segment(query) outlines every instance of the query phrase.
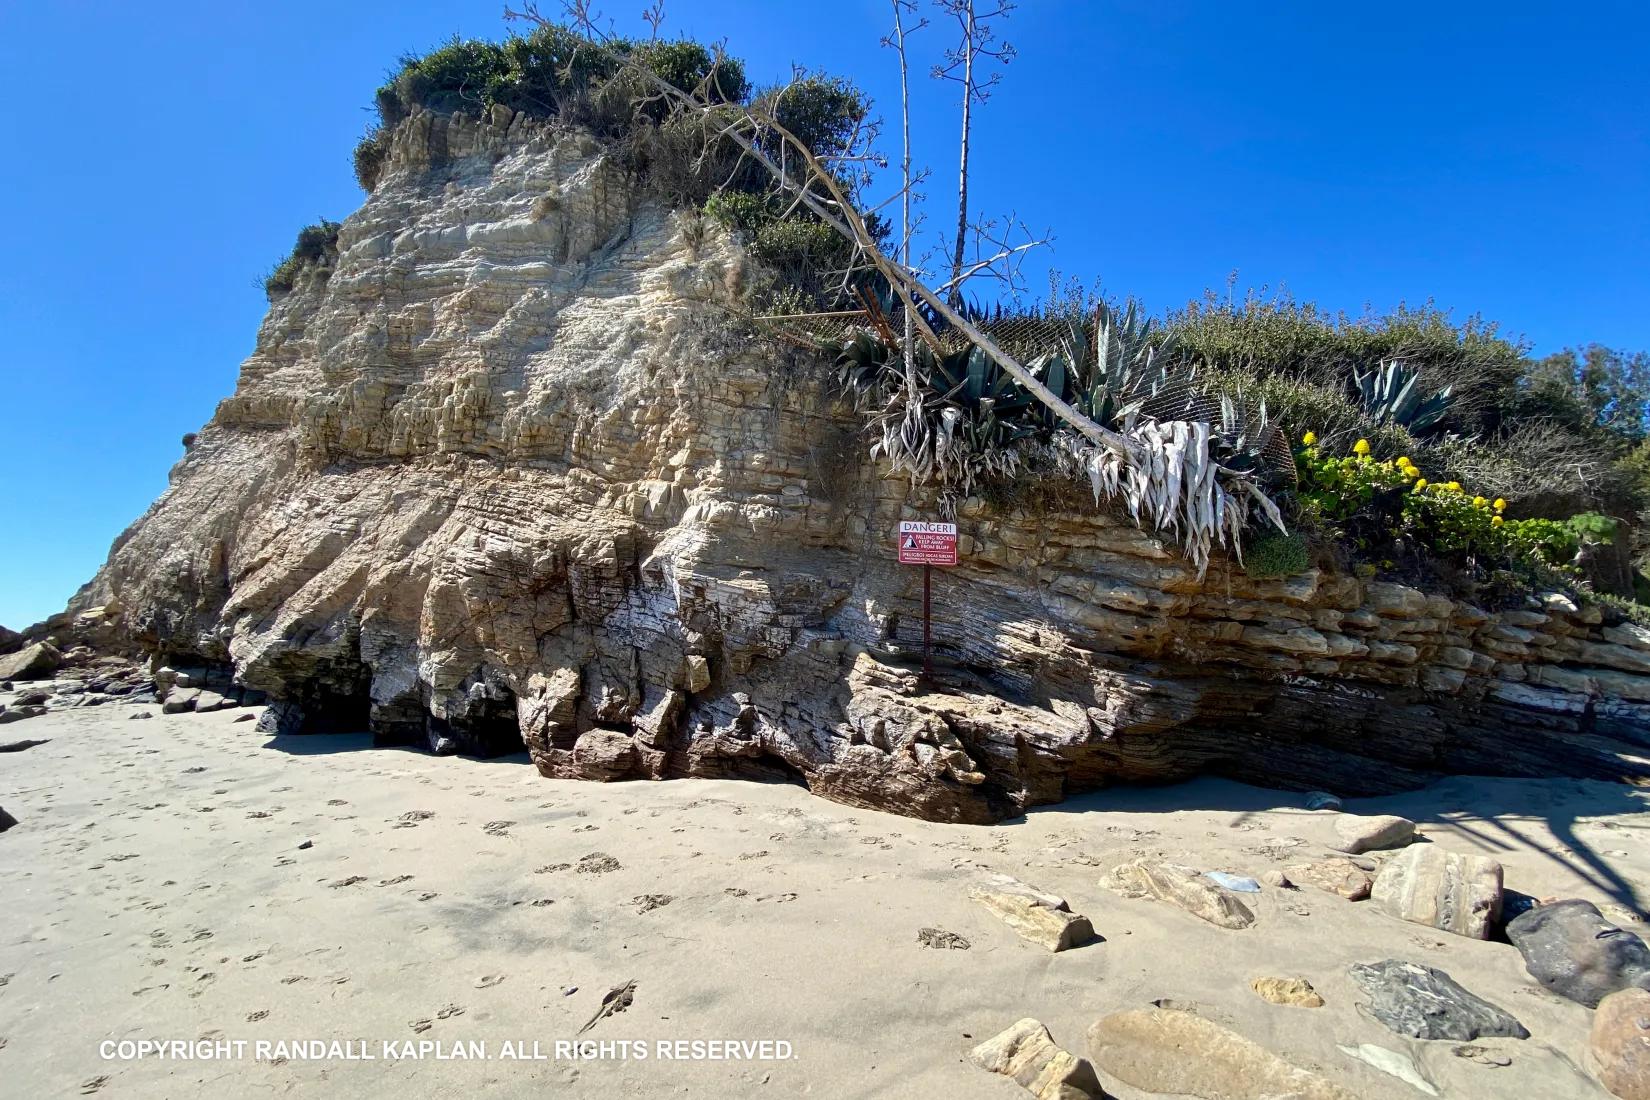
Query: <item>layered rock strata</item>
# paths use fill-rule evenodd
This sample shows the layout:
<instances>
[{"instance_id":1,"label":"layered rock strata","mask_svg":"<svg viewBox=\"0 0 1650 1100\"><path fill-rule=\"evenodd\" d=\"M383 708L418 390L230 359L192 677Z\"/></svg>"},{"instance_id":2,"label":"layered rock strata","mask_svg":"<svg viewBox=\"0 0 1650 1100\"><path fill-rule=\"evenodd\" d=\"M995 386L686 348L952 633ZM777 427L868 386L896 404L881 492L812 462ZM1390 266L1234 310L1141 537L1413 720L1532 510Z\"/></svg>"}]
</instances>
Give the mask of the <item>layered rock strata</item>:
<instances>
[{"instance_id":1,"label":"layered rock strata","mask_svg":"<svg viewBox=\"0 0 1650 1100\"><path fill-rule=\"evenodd\" d=\"M827 363L762 337L740 318L760 273L721 228L669 209L591 140L498 111L484 120L417 115L399 126L377 191L342 227L335 266L300 273L293 291L274 300L238 383L173 472L169 491L127 532L69 612L178 667L210 664L277 701L269 720L278 731L354 729L468 751L526 750L545 774L599 779L741 776L799 781L830 798L939 819L987 822L1114 781L1169 781L1200 772L1355 796L1413 786L1450 772L1650 776L1650 633L1554 595L1496 614L1400 585L1320 572L1260 582L1221 562L1202 579L1164 543L1107 514L961 503L962 563L934 578L938 686L918 682L922 573L895 563L891 532L900 518L934 518L934 500L867 460L857 417L835 397Z\"/></svg>"}]
</instances>

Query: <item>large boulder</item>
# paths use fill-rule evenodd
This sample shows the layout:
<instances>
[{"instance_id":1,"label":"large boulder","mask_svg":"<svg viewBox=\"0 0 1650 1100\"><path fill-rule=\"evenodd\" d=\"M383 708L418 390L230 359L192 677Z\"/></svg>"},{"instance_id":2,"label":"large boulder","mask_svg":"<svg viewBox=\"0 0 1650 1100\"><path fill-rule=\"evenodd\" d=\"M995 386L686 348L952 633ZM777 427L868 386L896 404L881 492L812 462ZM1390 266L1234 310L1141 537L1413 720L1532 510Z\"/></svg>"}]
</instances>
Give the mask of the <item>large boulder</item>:
<instances>
[{"instance_id":1,"label":"large boulder","mask_svg":"<svg viewBox=\"0 0 1650 1100\"><path fill-rule=\"evenodd\" d=\"M1242 929L1254 924L1254 914L1244 903L1229 892L1213 884L1192 868L1142 858L1117 866L1103 881L1106 886L1126 897L1155 899L1176 906L1212 924L1229 929Z\"/></svg>"},{"instance_id":2,"label":"large boulder","mask_svg":"<svg viewBox=\"0 0 1650 1100\"><path fill-rule=\"evenodd\" d=\"M63 655L50 643L40 642L25 647L13 653L0 658L0 681L44 679L52 675L63 664Z\"/></svg>"},{"instance_id":3,"label":"large boulder","mask_svg":"<svg viewBox=\"0 0 1650 1100\"><path fill-rule=\"evenodd\" d=\"M1293 1065L1250 1040L1190 1012L1161 1009L1143 1009L1114 1013L1092 1024L1088 1034L1090 1055L1096 1067L1130 1086L1147 1092L1221 1100L1353 1100L1352 1093L1310 1072Z\"/></svg>"},{"instance_id":4,"label":"large boulder","mask_svg":"<svg viewBox=\"0 0 1650 1100\"><path fill-rule=\"evenodd\" d=\"M1610 923L1593 903L1579 899L1570 899L1534 907L1506 925L1507 936L1522 954L1527 971L1546 989L1589 1007L1596 1007L1609 994L1632 987L1650 989L1650 948L1637 936Z\"/></svg>"},{"instance_id":5,"label":"large boulder","mask_svg":"<svg viewBox=\"0 0 1650 1100\"><path fill-rule=\"evenodd\" d=\"M1415 838L1415 823L1408 819L1393 815L1363 816L1343 814L1336 819L1335 830L1337 836L1336 849L1353 855L1368 851L1400 847L1409 843Z\"/></svg>"},{"instance_id":6,"label":"large boulder","mask_svg":"<svg viewBox=\"0 0 1650 1100\"><path fill-rule=\"evenodd\" d=\"M1486 1035L1527 1039L1530 1033L1510 1014L1467 991L1440 969L1392 959L1380 962L1355 964L1349 969L1352 977L1370 999L1368 1013L1397 1034L1422 1039L1447 1039L1464 1042Z\"/></svg>"},{"instance_id":7,"label":"large boulder","mask_svg":"<svg viewBox=\"0 0 1650 1100\"><path fill-rule=\"evenodd\" d=\"M1598 1079L1609 1091L1622 1100L1650 1100L1650 992L1636 987L1612 993L1601 1001L1595 1014L1589 1040L1588 1053Z\"/></svg>"},{"instance_id":8,"label":"large boulder","mask_svg":"<svg viewBox=\"0 0 1650 1100\"><path fill-rule=\"evenodd\" d=\"M1405 920L1475 939L1487 939L1500 918L1503 892L1501 864L1486 857L1464 855L1430 844L1411 847L1385 863L1374 881L1371 896L1374 904L1389 914Z\"/></svg>"},{"instance_id":9,"label":"large boulder","mask_svg":"<svg viewBox=\"0 0 1650 1100\"><path fill-rule=\"evenodd\" d=\"M1011 1078L1040 1100L1103 1100L1104 1094L1089 1064L1055 1044L1048 1030L1036 1019L1026 1017L999 1034L977 1045L969 1053L970 1060L979 1067Z\"/></svg>"}]
</instances>

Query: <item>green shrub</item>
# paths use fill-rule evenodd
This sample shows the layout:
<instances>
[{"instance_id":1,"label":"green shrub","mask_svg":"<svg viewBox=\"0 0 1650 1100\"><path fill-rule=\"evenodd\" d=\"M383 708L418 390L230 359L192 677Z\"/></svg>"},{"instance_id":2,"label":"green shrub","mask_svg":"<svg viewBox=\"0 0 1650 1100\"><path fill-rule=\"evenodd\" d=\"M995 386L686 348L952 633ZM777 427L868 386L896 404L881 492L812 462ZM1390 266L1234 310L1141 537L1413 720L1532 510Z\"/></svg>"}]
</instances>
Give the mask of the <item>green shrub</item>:
<instances>
[{"instance_id":1,"label":"green shrub","mask_svg":"<svg viewBox=\"0 0 1650 1100\"><path fill-rule=\"evenodd\" d=\"M294 289L298 275L307 268L314 268L325 277L338 257L337 240L341 227L340 223L322 219L319 223L307 226L300 230L291 253L266 276L264 286L266 293L271 299Z\"/></svg>"},{"instance_id":2,"label":"green shrub","mask_svg":"<svg viewBox=\"0 0 1650 1100\"><path fill-rule=\"evenodd\" d=\"M1311 558L1306 538L1298 532L1287 534L1269 529L1254 539L1244 550L1243 567L1248 576L1257 579L1275 579L1293 576L1307 571L1311 565Z\"/></svg>"},{"instance_id":3,"label":"green shrub","mask_svg":"<svg viewBox=\"0 0 1650 1100\"><path fill-rule=\"evenodd\" d=\"M356 145L353 154L353 166L356 179L363 190L370 193L375 189L389 150L390 130L380 125L368 132Z\"/></svg>"}]
</instances>

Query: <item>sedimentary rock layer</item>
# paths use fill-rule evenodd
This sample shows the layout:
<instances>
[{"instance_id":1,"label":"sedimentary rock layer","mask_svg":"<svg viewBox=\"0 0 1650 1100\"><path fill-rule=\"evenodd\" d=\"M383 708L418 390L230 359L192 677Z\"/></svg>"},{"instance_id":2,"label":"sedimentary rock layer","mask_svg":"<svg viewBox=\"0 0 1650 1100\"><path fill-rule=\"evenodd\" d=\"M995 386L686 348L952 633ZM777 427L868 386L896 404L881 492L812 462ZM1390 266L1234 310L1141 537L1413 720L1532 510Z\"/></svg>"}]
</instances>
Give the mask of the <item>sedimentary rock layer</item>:
<instances>
[{"instance_id":1,"label":"sedimentary rock layer","mask_svg":"<svg viewBox=\"0 0 1650 1100\"><path fill-rule=\"evenodd\" d=\"M271 723L281 730L369 727L381 736L481 752L526 747L544 773L598 779L735 775L803 781L823 796L935 818L985 822L1112 781L1170 781L1199 771L1352 795L1412 786L1453 773L1650 775L1650 634L1554 596L1496 614L1403 586L1314 571L1285 581L1257 581L1219 561L1202 580L1166 545L1109 514L959 504L963 564L934 576L939 686L918 683L922 571L896 564L890 533L899 519L935 516L935 500L867 460L857 417L835 397L827 363L764 338L740 317L761 274L719 226L666 208L586 135L555 132L499 109L485 121L418 115L399 126L379 187L343 227L331 271L307 271L273 303L237 385L173 472L170 489L126 534L69 612L167 661L232 667L237 682L277 700Z\"/></svg>"}]
</instances>

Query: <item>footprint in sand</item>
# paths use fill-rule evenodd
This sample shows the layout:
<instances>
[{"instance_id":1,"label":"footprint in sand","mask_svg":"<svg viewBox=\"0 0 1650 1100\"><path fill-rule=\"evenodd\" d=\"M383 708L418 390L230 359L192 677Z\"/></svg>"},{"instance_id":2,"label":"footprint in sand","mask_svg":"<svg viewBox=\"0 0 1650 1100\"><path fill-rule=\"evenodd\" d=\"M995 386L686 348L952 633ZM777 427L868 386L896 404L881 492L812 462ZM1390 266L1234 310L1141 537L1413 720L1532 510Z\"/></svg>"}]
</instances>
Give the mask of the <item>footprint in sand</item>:
<instances>
[{"instance_id":1,"label":"footprint in sand","mask_svg":"<svg viewBox=\"0 0 1650 1100\"><path fill-rule=\"evenodd\" d=\"M341 806L350 804L346 800L340 799L329 799L326 804L329 806Z\"/></svg>"},{"instance_id":2,"label":"footprint in sand","mask_svg":"<svg viewBox=\"0 0 1650 1100\"><path fill-rule=\"evenodd\" d=\"M259 1010L248 1014L245 1019L249 1023L253 1023L258 1022L267 1018L269 1014L269 1010Z\"/></svg>"},{"instance_id":3,"label":"footprint in sand","mask_svg":"<svg viewBox=\"0 0 1650 1100\"><path fill-rule=\"evenodd\" d=\"M381 880L378 884L379 887L384 887L398 885L412 880L414 876L407 874L397 876Z\"/></svg>"},{"instance_id":4,"label":"footprint in sand","mask_svg":"<svg viewBox=\"0 0 1650 1100\"><path fill-rule=\"evenodd\" d=\"M99 1075L81 1083L80 1090L81 1095L90 1095L96 1093L108 1082L109 1078L107 1075Z\"/></svg>"},{"instance_id":5,"label":"footprint in sand","mask_svg":"<svg viewBox=\"0 0 1650 1100\"><path fill-rule=\"evenodd\" d=\"M531 903L531 907L546 907L554 904L554 899L545 898L536 900Z\"/></svg>"},{"instance_id":6,"label":"footprint in sand","mask_svg":"<svg viewBox=\"0 0 1650 1100\"><path fill-rule=\"evenodd\" d=\"M556 864L547 864L536 869L534 873L540 874L557 872L568 869L573 865L566 863L558 863Z\"/></svg>"},{"instance_id":7,"label":"footprint in sand","mask_svg":"<svg viewBox=\"0 0 1650 1100\"><path fill-rule=\"evenodd\" d=\"M299 982L311 980L307 976L301 975L292 975L281 979L282 984L295 984Z\"/></svg>"},{"instance_id":8,"label":"footprint in sand","mask_svg":"<svg viewBox=\"0 0 1650 1100\"><path fill-rule=\"evenodd\" d=\"M367 877L362 875L355 875L328 883L328 887L335 889L353 885L367 881Z\"/></svg>"},{"instance_id":9,"label":"footprint in sand","mask_svg":"<svg viewBox=\"0 0 1650 1100\"><path fill-rule=\"evenodd\" d=\"M642 914L667 905L675 900L673 896L664 894L644 894L631 899L633 904L637 905L637 913Z\"/></svg>"},{"instance_id":10,"label":"footprint in sand","mask_svg":"<svg viewBox=\"0 0 1650 1100\"><path fill-rule=\"evenodd\" d=\"M426 901L431 900L439 896L437 892L429 891L419 893L417 900L422 901Z\"/></svg>"},{"instance_id":11,"label":"footprint in sand","mask_svg":"<svg viewBox=\"0 0 1650 1100\"><path fill-rule=\"evenodd\" d=\"M433 1027L433 1020L426 1018L422 1018L409 1022L409 1025L415 1033L421 1033L426 1031Z\"/></svg>"},{"instance_id":12,"label":"footprint in sand","mask_svg":"<svg viewBox=\"0 0 1650 1100\"><path fill-rule=\"evenodd\" d=\"M515 824L515 821L494 821L486 823L483 827L484 832L492 836L499 837L507 836L509 828Z\"/></svg>"},{"instance_id":13,"label":"footprint in sand","mask_svg":"<svg viewBox=\"0 0 1650 1100\"><path fill-rule=\"evenodd\" d=\"M465 1014L465 1008L454 1004L448 1004L439 1010L436 1015L436 1020L443 1020Z\"/></svg>"},{"instance_id":14,"label":"footprint in sand","mask_svg":"<svg viewBox=\"0 0 1650 1100\"><path fill-rule=\"evenodd\" d=\"M246 814L248 819L266 819L272 816L270 812L258 810L259 811L251 811Z\"/></svg>"},{"instance_id":15,"label":"footprint in sand","mask_svg":"<svg viewBox=\"0 0 1650 1100\"><path fill-rule=\"evenodd\" d=\"M505 975L492 974L480 976L475 980L474 985L477 989L482 989L494 987L502 983L505 979Z\"/></svg>"},{"instance_id":16,"label":"footprint in sand","mask_svg":"<svg viewBox=\"0 0 1650 1100\"><path fill-rule=\"evenodd\" d=\"M610 855L598 852L588 854L580 858L576 870L580 873L602 874L621 869L619 861Z\"/></svg>"}]
</instances>

